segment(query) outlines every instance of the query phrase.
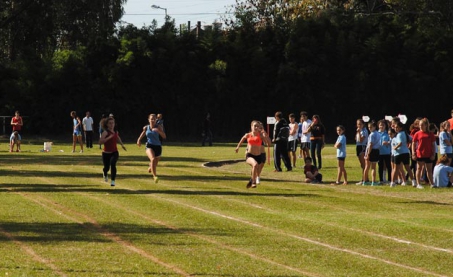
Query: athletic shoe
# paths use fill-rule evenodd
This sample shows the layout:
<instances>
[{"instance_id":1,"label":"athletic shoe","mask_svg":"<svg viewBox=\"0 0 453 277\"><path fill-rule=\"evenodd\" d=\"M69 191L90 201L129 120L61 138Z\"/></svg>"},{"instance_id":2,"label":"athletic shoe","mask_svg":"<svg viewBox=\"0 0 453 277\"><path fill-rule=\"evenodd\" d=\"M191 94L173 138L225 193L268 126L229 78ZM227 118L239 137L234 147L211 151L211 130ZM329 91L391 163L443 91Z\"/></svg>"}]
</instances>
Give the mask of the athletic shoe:
<instances>
[{"instance_id":1,"label":"athletic shoe","mask_svg":"<svg viewBox=\"0 0 453 277\"><path fill-rule=\"evenodd\" d=\"M107 175L103 175L103 178L105 182L108 182L108 176Z\"/></svg>"},{"instance_id":2,"label":"athletic shoe","mask_svg":"<svg viewBox=\"0 0 453 277\"><path fill-rule=\"evenodd\" d=\"M83 153L83 150L80 150L80 153Z\"/></svg>"},{"instance_id":3,"label":"athletic shoe","mask_svg":"<svg viewBox=\"0 0 453 277\"><path fill-rule=\"evenodd\" d=\"M115 181L113 179L111 182L111 186L114 187L115 185Z\"/></svg>"},{"instance_id":4,"label":"athletic shoe","mask_svg":"<svg viewBox=\"0 0 453 277\"><path fill-rule=\"evenodd\" d=\"M155 177L153 177L155 185L156 184L157 184L159 180L159 179L156 175Z\"/></svg>"},{"instance_id":5,"label":"athletic shoe","mask_svg":"<svg viewBox=\"0 0 453 277\"><path fill-rule=\"evenodd\" d=\"M412 180L412 186L415 187L416 187L416 180Z\"/></svg>"},{"instance_id":6,"label":"athletic shoe","mask_svg":"<svg viewBox=\"0 0 453 277\"><path fill-rule=\"evenodd\" d=\"M342 183L338 182L333 182L335 183L331 183L331 185L340 185Z\"/></svg>"},{"instance_id":7,"label":"athletic shoe","mask_svg":"<svg viewBox=\"0 0 453 277\"><path fill-rule=\"evenodd\" d=\"M378 182L371 182L371 186L380 186L380 183Z\"/></svg>"},{"instance_id":8,"label":"athletic shoe","mask_svg":"<svg viewBox=\"0 0 453 277\"><path fill-rule=\"evenodd\" d=\"M247 189L251 187L252 185L252 179L250 179L246 186Z\"/></svg>"},{"instance_id":9,"label":"athletic shoe","mask_svg":"<svg viewBox=\"0 0 453 277\"><path fill-rule=\"evenodd\" d=\"M362 185L364 183L361 181L359 182L357 182L356 185Z\"/></svg>"},{"instance_id":10,"label":"athletic shoe","mask_svg":"<svg viewBox=\"0 0 453 277\"><path fill-rule=\"evenodd\" d=\"M372 183L368 181L369 182L363 182L362 185L364 186L368 186L372 184Z\"/></svg>"},{"instance_id":11,"label":"athletic shoe","mask_svg":"<svg viewBox=\"0 0 453 277\"><path fill-rule=\"evenodd\" d=\"M256 184L260 184L260 177L257 177L256 180Z\"/></svg>"},{"instance_id":12,"label":"athletic shoe","mask_svg":"<svg viewBox=\"0 0 453 277\"><path fill-rule=\"evenodd\" d=\"M431 185L431 188L435 188L434 189L439 187L435 185Z\"/></svg>"},{"instance_id":13,"label":"athletic shoe","mask_svg":"<svg viewBox=\"0 0 453 277\"><path fill-rule=\"evenodd\" d=\"M251 188L256 188L258 186L254 183L252 183Z\"/></svg>"},{"instance_id":14,"label":"athletic shoe","mask_svg":"<svg viewBox=\"0 0 453 277\"><path fill-rule=\"evenodd\" d=\"M392 182L390 183L390 187L396 187L396 184Z\"/></svg>"},{"instance_id":15,"label":"athletic shoe","mask_svg":"<svg viewBox=\"0 0 453 277\"><path fill-rule=\"evenodd\" d=\"M425 188L421 185L419 184L415 187L418 189L423 189Z\"/></svg>"}]
</instances>

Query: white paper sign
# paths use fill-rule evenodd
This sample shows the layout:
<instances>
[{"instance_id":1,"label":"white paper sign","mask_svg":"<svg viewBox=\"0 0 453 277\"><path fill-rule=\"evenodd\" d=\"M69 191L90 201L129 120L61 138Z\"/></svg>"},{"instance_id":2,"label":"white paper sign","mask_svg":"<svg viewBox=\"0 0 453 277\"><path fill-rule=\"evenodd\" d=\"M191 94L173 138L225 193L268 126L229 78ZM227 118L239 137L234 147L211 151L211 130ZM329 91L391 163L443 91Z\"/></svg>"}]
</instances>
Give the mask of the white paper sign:
<instances>
[{"instance_id":1,"label":"white paper sign","mask_svg":"<svg viewBox=\"0 0 453 277\"><path fill-rule=\"evenodd\" d=\"M275 124L276 122L276 121L275 117L267 117L267 124Z\"/></svg>"},{"instance_id":2,"label":"white paper sign","mask_svg":"<svg viewBox=\"0 0 453 277\"><path fill-rule=\"evenodd\" d=\"M362 118L364 122L369 122L370 121L370 117L368 116L363 116Z\"/></svg>"},{"instance_id":3,"label":"white paper sign","mask_svg":"<svg viewBox=\"0 0 453 277\"><path fill-rule=\"evenodd\" d=\"M398 115L398 117L399 117L401 122L404 124L406 124L407 120L407 119L406 115L400 115L402 114Z\"/></svg>"}]
</instances>

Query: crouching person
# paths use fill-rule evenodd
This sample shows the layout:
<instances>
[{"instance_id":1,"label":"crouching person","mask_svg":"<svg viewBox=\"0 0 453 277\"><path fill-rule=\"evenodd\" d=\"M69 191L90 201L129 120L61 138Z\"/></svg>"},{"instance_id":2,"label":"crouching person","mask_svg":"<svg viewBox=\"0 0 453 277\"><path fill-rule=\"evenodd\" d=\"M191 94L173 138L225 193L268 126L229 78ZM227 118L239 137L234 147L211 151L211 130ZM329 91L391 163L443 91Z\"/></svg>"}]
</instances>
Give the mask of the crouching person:
<instances>
[{"instance_id":1,"label":"crouching person","mask_svg":"<svg viewBox=\"0 0 453 277\"><path fill-rule=\"evenodd\" d=\"M304 171L305 177L305 182L308 183L322 183L322 174L320 173L319 172L317 167L312 164L312 160L311 157L306 157L304 161L305 161Z\"/></svg>"},{"instance_id":2,"label":"crouching person","mask_svg":"<svg viewBox=\"0 0 453 277\"><path fill-rule=\"evenodd\" d=\"M10 140L10 151L8 152L13 152L14 145L16 145L16 152L20 152L21 151L20 147L21 141L21 137L18 131L14 131L11 135Z\"/></svg>"}]
</instances>

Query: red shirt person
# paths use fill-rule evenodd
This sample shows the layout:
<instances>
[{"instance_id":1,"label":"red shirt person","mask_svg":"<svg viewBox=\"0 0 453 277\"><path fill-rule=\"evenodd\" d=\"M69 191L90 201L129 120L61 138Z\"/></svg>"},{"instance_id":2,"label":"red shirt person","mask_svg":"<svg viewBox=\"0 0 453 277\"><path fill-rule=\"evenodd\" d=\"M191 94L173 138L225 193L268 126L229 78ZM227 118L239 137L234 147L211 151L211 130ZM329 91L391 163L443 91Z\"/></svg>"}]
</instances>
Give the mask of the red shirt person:
<instances>
[{"instance_id":1,"label":"red shirt person","mask_svg":"<svg viewBox=\"0 0 453 277\"><path fill-rule=\"evenodd\" d=\"M21 116L20 115L19 111L16 111L14 116L11 121L12 129L13 132L16 131L20 132L23 125L23 121Z\"/></svg>"}]
</instances>

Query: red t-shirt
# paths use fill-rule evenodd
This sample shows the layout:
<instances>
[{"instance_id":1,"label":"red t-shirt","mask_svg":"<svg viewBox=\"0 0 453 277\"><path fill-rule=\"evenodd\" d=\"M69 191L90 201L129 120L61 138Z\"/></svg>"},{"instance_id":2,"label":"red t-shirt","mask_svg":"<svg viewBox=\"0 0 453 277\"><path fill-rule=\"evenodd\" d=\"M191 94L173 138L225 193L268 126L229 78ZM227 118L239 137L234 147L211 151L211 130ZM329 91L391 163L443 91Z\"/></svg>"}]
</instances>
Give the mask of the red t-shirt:
<instances>
[{"instance_id":1,"label":"red t-shirt","mask_svg":"<svg viewBox=\"0 0 453 277\"><path fill-rule=\"evenodd\" d=\"M429 132L428 133L421 131L420 131L416 133L415 134L413 138L413 143L415 143L416 149L416 154L417 158L429 158L435 154L435 149L433 149L433 143L435 143L435 137L433 133Z\"/></svg>"},{"instance_id":2,"label":"red t-shirt","mask_svg":"<svg viewBox=\"0 0 453 277\"><path fill-rule=\"evenodd\" d=\"M18 123L23 124L22 121L22 119L19 115L19 118L16 118L15 115L12 119L13 124L14 123ZM20 125L12 125L12 128L13 132L16 131L20 131L22 126Z\"/></svg>"},{"instance_id":3,"label":"red t-shirt","mask_svg":"<svg viewBox=\"0 0 453 277\"><path fill-rule=\"evenodd\" d=\"M114 137L110 139L104 143L104 147L103 151L106 152L110 153L117 152L117 143L118 133L113 133L109 131L106 132L108 132L108 136L106 137L112 136Z\"/></svg>"}]
</instances>

